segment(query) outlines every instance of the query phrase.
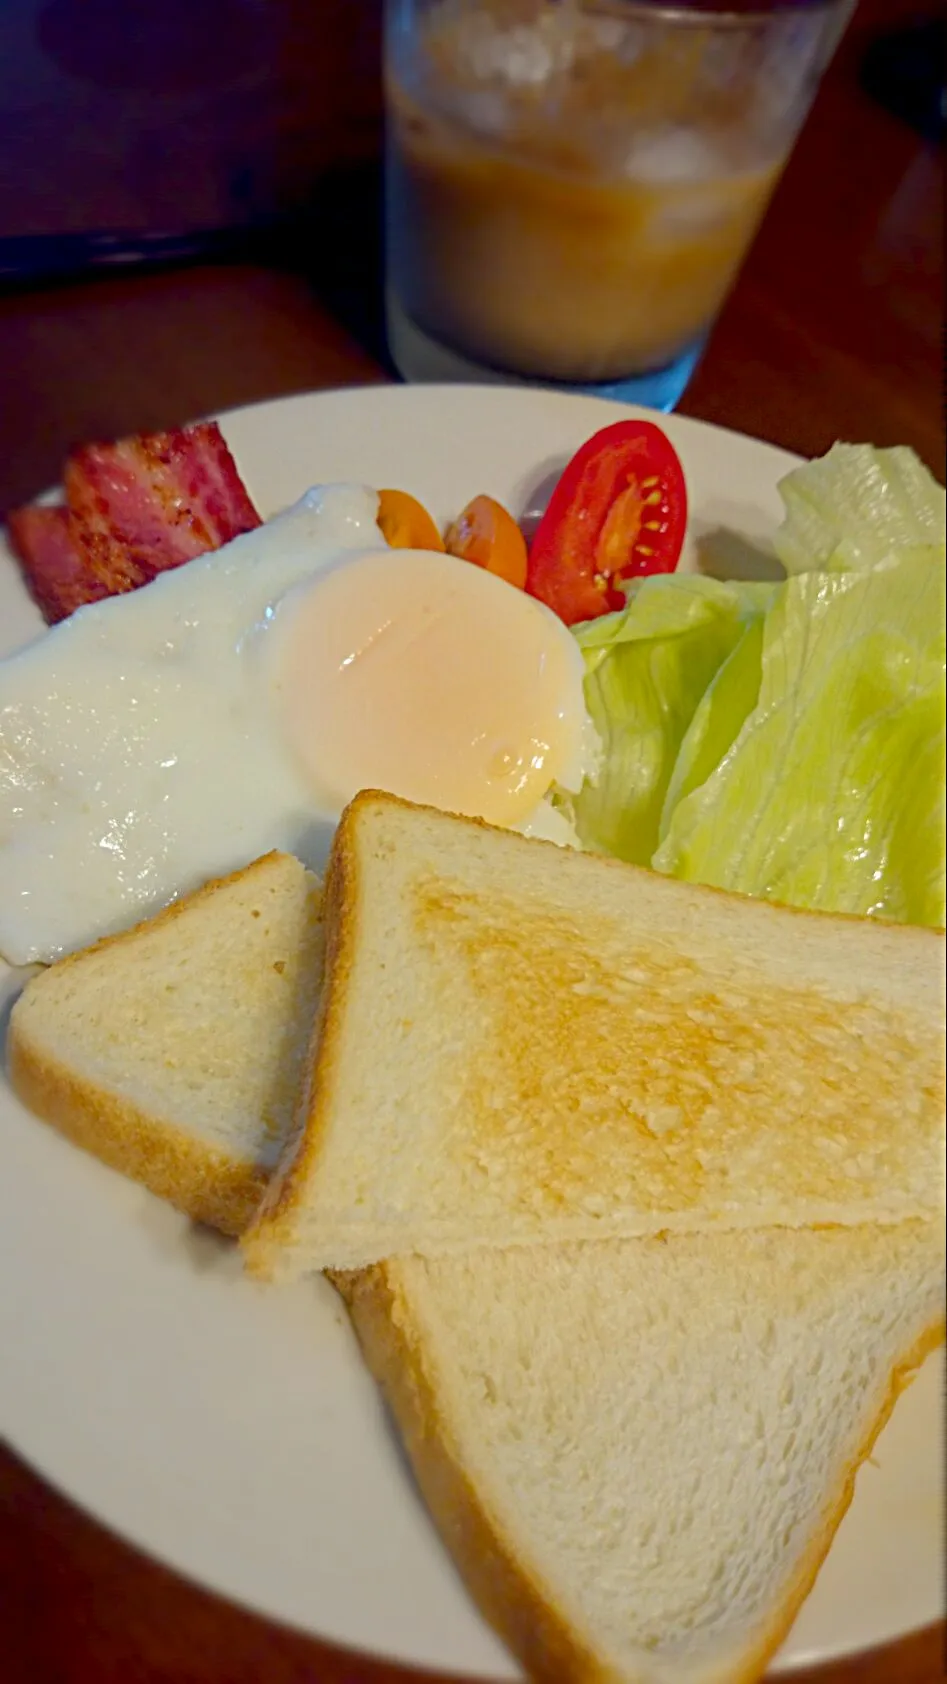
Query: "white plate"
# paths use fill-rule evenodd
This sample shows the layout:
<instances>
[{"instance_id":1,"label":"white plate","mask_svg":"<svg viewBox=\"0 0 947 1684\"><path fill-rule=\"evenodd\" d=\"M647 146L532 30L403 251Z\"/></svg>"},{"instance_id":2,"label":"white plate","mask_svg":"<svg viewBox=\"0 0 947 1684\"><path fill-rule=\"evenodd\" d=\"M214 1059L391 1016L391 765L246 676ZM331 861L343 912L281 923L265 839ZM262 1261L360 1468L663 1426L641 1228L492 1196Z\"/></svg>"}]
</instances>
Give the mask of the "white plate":
<instances>
[{"instance_id":1,"label":"white plate","mask_svg":"<svg viewBox=\"0 0 947 1684\"><path fill-rule=\"evenodd\" d=\"M419 1502L335 1293L322 1281L269 1291L242 1278L235 1248L196 1233L176 1213L73 1148L29 1116L4 1085L0 1102L0 1426L15 1449L63 1491L132 1541L221 1593L323 1637L412 1663L510 1681L520 1674L470 1604ZM491 492L519 511L531 503L538 485L596 428L631 411L604 402L525 391L388 387L304 396L235 412L222 425L261 512L269 515L319 480L356 479L411 489L445 520L476 492ZM935 1357L901 1401L858 1482L856 1497L818 1581L776 1666L779 1671L889 1639L942 1614L941 1361ZM684 461L691 496L692 531L705 556L739 567L772 530L780 511L774 483L794 459L766 445L674 416L661 419ZM0 653L11 651L42 626L13 566L0 554ZM20 980L0 967L0 997L13 995ZM720 528L738 534L742 542L715 539Z\"/></svg>"}]
</instances>

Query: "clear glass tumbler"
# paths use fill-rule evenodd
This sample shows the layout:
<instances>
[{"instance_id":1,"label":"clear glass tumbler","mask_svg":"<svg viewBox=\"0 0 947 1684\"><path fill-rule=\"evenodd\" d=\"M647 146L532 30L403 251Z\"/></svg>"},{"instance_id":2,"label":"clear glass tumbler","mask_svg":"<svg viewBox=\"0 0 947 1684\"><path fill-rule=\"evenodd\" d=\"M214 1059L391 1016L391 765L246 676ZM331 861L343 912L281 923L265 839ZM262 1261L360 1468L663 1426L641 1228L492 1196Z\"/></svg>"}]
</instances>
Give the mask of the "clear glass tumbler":
<instances>
[{"instance_id":1,"label":"clear glass tumbler","mask_svg":"<svg viewBox=\"0 0 947 1684\"><path fill-rule=\"evenodd\" d=\"M390 352L404 378L525 381L599 392L669 410L678 401L767 205L850 10L853 0L715 8L705 0L669 6L645 0L388 0L385 63L387 114L387 315Z\"/></svg>"}]
</instances>

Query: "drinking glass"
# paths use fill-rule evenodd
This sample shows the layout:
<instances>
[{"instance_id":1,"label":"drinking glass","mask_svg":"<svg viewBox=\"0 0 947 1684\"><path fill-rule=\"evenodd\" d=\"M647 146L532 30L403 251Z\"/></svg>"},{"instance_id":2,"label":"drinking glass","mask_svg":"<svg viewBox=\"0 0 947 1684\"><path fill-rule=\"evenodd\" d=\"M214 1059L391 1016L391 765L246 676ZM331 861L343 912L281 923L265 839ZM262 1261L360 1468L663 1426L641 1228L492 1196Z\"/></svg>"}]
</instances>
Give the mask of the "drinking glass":
<instances>
[{"instance_id":1,"label":"drinking glass","mask_svg":"<svg viewBox=\"0 0 947 1684\"><path fill-rule=\"evenodd\" d=\"M679 398L756 231L851 8L851 0L769 5L658 4L643 0L388 0L386 19L386 306L390 351L405 378L545 382L671 409Z\"/></svg>"}]
</instances>

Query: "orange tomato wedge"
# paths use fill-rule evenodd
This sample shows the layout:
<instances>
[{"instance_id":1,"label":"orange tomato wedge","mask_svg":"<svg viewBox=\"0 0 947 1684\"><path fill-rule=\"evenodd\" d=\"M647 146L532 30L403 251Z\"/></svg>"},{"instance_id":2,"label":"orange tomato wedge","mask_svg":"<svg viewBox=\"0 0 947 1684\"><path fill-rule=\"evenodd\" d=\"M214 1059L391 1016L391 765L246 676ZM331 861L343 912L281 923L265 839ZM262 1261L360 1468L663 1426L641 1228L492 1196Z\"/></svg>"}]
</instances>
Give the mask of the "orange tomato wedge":
<instances>
[{"instance_id":1,"label":"orange tomato wedge","mask_svg":"<svg viewBox=\"0 0 947 1684\"><path fill-rule=\"evenodd\" d=\"M449 529L446 538L446 548L449 553L483 568L518 588L525 587L527 571L527 546L520 528L505 508L489 495L479 495L472 499Z\"/></svg>"},{"instance_id":2,"label":"orange tomato wedge","mask_svg":"<svg viewBox=\"0 0 947 1684\"><path fill-rule=\"evenodd\" d=\"M418 500L406 492L393 489L383 489L378 493L379 501L377 523L390 547L429 550L444 552L445 544L432 517Z\"/></svg>"}]
</instances>

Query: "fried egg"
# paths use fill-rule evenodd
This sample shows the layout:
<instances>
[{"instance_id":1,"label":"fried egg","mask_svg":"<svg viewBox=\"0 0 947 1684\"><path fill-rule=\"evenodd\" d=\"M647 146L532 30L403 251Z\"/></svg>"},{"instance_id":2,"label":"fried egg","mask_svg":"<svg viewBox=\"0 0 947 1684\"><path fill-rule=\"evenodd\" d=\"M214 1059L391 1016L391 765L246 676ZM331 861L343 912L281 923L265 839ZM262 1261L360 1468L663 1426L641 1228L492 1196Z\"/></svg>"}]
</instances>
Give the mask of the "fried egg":
<instances>
[{"instance_id":1,"label":"fried egg","mask_svg":"<svg viewBox=\"0 0 947 1684\"><path fill-rule=\"evenodd\" d=\"M377 495L362 486L321 487L263 526L131 593L83 608L0 666L0 951L13 964L50 960L148 915L181 894L276 847L292 852L317 869L323 864L340 810L360 788L372 787L562 841L568 833L545 797L553 784L575 791L594 769L597 743L583 701L581 654L568 630L540 603L466 562L432 552L389 550L376 527Z\"/></svg>"}]
</instances>

